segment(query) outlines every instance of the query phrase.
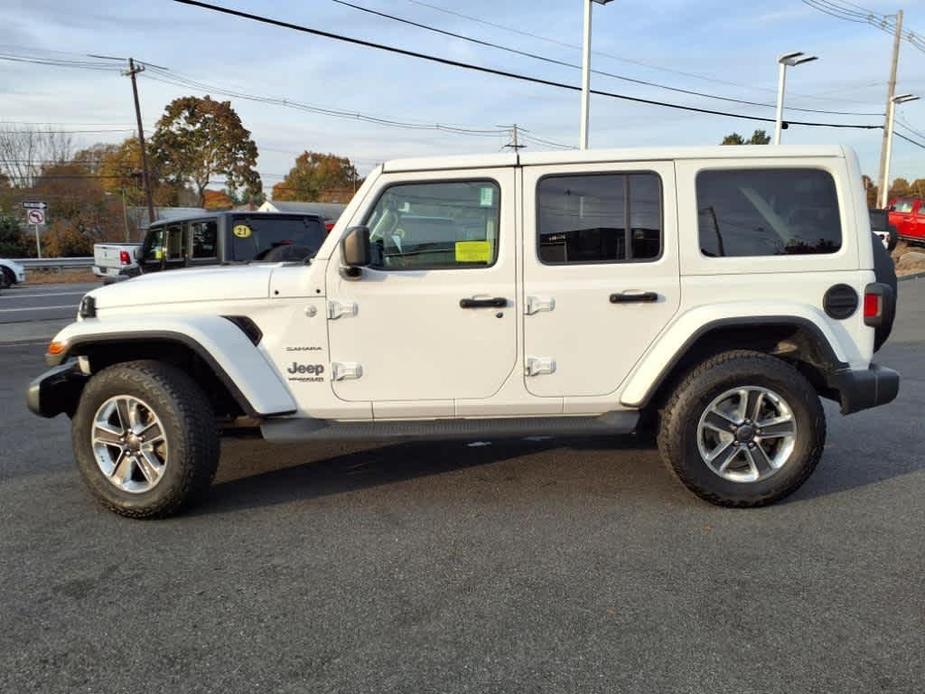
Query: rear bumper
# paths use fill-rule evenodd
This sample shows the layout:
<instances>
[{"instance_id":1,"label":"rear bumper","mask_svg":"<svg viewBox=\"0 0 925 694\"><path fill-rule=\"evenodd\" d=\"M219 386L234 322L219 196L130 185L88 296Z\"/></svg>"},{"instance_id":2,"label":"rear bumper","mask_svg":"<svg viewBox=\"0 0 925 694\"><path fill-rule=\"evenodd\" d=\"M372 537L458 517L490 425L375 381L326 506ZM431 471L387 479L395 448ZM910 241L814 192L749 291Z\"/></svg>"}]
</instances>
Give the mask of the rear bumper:
<instances>
[{"instance_id":1,"label":"rear bumper","mask_svg":"<svg viewBox=\"0 0 925 694\"><path fill-rule=\"evenodd\" d=\"M113 279L127 279L141 274L138 266L130 266L117 268L111 267L105 267L97 265L92 265L92 271L97 277Z\"/></svg>"},{"instance_id":2,"label":"rear bumper","mask_svg":"<svg viewBox=\"0 0 925 694\"><path fill-rule=\"evenodd\" d=\"M899 389L900 375L892 369L871 364L868 370L847 370L836 372L830 376L828 385L833 389L838 392L842 414L847 414L889 403L895 399Z\"/></svg>"},{"instance_id":3,"label":"rear bumper","mask_svg":"<svg viewBox=\"0 0 925 694\"><path fill-rule=\"evenodd\" d=\"M43 417L53 417L65 411L70 416L73 412L87 378L81 371L76 361L69 361L64 364L54 367L32 381L26 390L26 405L34 413Z\"/></svg>"}]
</instances>

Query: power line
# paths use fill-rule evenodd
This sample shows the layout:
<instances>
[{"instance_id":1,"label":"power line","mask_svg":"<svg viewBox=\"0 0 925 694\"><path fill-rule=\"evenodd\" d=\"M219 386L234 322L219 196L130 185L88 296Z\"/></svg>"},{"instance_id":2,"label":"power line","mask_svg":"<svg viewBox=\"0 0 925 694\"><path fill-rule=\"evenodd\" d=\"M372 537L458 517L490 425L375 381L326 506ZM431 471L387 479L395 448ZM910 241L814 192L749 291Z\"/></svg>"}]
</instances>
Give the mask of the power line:
<instances>
[{"instance_id":1,"label":"power line","mask_svg":"<svg viewBox=\"0 0 925 694\"><path fill-rule=\"evenodd\" d=\"M894 135L906 141L923 149L925 149L925 144L919 142L901 133L894 131Z\"/></svg>"},{"instance_id":2,"label":"power line","mask_svg":"<svg viewBox=\"0 0 925 694\"><path fill-rule=\"evenodd\" d=\"M843 20L872 26L889 34L895 34L897 20L895 15L888 15L880 13L852 2L829 0L800 0L804 4L825 14ZM913 31L906 30L901 32L901 38L919 50L925 53L925 36Z\"/></svg>"},{"instance_id":3,"label":"power line","mask_svg":"<svg viewBox=\"0 0 925 694\"><path fill-rule=\"evenodd\" d=\"M581 70L581 65L518 49L493 42L442 29L363 6L344 0L331 0L336 3L353 9L439 34L455 38L479 45L488 47L552 64ZM597 69L591 69L592 73L627 82L674 92L732 103L769 108L775 108L775 104L719 95L672 86ZM883 116L883 113L861 113L794 107L790 107L790 111L796 111L834 115L863 116Z\"/></svg>"},{"instance_id":4,"label":"power line","mask_svg":"<svg viewBox=\"0 0 925 694\"><path fill-rule=\"evenodd\" d=\"M297 31L335 40L451 66L572 91L580 91L578 86L503 70L473 64L339 34L242 11L210 4L199 0L172 0L175 2L261 23ZM773 118L727 112L684 105L632 96L603 90L591 90L592 94L628 101L699 113L769 123L776 122ZM859 129L880 129L881 125L826 123L788 120L788 124L805 126Z\"/></svg>"},{"instance_id":5,"label":"power line","mask_svg":"<svg viewBox=\"0 0 925 694\"><path fill-rule=\"evenodd\" d=\"M592 50L592 54L625 63L713 83L776 94L777 89L725 80L711 76L671 68L596 50ZM519 35L543 41L553 45L581 51L581 46L506 25L493 22L474 16L419 0L406 0L410 3L470 21ZM850 99L829 98L823 95L798 93L790 90L791 95L815 100L851 103L867 103Z\"/></svg>"}]
</instances>

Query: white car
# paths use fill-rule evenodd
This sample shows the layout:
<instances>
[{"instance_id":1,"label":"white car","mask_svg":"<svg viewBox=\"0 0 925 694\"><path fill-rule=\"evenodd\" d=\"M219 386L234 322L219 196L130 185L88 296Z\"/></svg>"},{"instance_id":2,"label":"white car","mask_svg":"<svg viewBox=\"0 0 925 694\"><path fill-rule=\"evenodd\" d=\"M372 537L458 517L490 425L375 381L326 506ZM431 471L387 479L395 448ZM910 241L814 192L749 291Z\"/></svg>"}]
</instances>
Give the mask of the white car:
<instances>
[{"instance_id":1,"label":"white car","mask_svg":"<svg viewBox=\"0 0 925 694\"><path fill-rule=\"evenodd\" d=\"M26 272L24 266L11 259L0 258L0 288L8 288L15 284L25 282L26 276Z\"/></svg>"},{"instance_id":2,"label":"white car","mask_svg":"<svg viewBox=\"0 0 925 694\"><path fill-rule=\"evenodd\" d=\"M663 458L689 490L712 503L740 507L767 505L795 491L813 471L824 448L826 425L820 397L838 401L844 415L893 401L900 375L870 361L890 332L895 305L895 274L875 269L875 256L886 253L872 235L855 153L839 146L745 146L485 155L392 161L372 171L310 264L298 262L156 274L89 292L81 302L78 320L58 333L47 349L52 370L33 381L26 396L31 409L42 416L70 415L76 462L90 490L107 508L130 517L168 516L208 489L219 459L219 435L257 429L268 442L411 438L485 439L505 436L611 434L654 428Z\"/></svg>"}]
</instances>

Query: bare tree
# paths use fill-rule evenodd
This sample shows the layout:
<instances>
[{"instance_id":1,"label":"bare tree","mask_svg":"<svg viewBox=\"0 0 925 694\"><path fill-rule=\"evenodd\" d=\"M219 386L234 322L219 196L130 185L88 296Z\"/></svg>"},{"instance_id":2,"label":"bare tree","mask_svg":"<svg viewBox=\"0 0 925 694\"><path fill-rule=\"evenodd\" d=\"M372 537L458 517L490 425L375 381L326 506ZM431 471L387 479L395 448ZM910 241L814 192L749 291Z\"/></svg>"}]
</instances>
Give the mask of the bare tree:
<instances>
[{"instance_id":1,"label":"bare tree","mask_svg":"<svg viewBox=\"0 0 925 694\"><path fill-rule=\"evenodd\" d=\"M48 129L21 129L0 125L0 172L6 175L12 185L19 188L29 188L33 186L35 179L41 172L43 166L64 163L70 160L74 150L73 139L70 133Z\"/></svg>"}]
</instances>

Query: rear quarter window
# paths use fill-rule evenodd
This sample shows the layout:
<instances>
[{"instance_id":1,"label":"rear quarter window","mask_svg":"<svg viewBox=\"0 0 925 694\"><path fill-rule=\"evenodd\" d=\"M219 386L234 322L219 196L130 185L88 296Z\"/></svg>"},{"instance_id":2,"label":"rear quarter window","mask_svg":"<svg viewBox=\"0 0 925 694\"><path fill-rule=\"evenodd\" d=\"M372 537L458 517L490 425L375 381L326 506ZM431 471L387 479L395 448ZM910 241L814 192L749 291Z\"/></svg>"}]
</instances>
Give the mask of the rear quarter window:
<instances>
[{"instance_id":1,"label":"rear quarter window","mask_svg":"<svg viewBox=\"0 0 925 694\"><path fill-rule=\"evenodd\" d=\"M818 169L791 168L787 169L756 169L706 170L698 173L696 180L700 252L709 257L731 257L820 254L836 253L842 246L842 234L838 198L834 180L829 172Z\"/></svg>"}]
</instances>

